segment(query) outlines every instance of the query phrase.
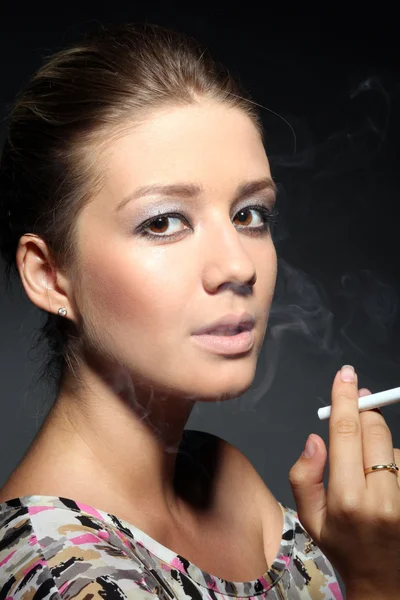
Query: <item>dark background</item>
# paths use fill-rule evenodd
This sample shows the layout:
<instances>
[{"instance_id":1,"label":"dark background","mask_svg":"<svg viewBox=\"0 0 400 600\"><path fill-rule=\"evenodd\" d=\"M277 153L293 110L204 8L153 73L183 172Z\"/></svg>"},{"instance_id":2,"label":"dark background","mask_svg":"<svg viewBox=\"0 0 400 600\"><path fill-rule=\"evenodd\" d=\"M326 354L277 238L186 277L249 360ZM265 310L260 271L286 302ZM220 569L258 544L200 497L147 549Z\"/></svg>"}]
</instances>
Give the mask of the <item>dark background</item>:
<instances>
[{"instance_id":1,"label":"dark background","mask_svg":"<svg viewBox=\"0 0 400 600\"><path fill-rule=\"evenodd\" d=\"M349 5L345 13L293 12L289 5L270 7L250 4L208 6L174 2L113 2L93 5L71 1L52 14L38 6L28 14L18 5L0 9L1 110L4 118L6 106L41 63L44 56L76 40L96 24L145 20L187 32L208 46L217 60L223 61L251 92L253 100L264 107L261 111L266 131L266 148L279 189L277 225L273 231L279 258L279 275L270 320L253 387L239 399L211 405L197 403L186 428L209 431L232 442L247 455L276 497L283 503L295 507L287 473L299 457L309 432L318 433L328 446L328 421L319 421L316 409L329 403L333 377L343 363L354 364L359 374L359 385L375 392L400 386L399 299L399 162L400 103L399 46L395 15L380 5L370 13ZM16 285L13 294L0 293L2 406L0 430L0 484L4 482L30 444L53 399L42 384L35 387L31 381L42 360L30 350L40 315ZM400 403L381 409L392 432L394 447L400 446Z\"/></svg>"}]
</instances>

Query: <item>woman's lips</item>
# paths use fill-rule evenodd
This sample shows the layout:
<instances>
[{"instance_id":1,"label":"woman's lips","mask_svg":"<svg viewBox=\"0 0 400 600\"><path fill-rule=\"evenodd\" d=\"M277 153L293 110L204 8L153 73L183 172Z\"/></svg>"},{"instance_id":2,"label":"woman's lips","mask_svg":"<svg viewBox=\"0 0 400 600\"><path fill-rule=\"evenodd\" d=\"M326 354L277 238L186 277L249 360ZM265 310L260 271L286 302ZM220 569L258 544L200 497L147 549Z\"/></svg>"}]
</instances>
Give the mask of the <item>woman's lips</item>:
<instances>
[{"instance_id":1,"label":"woman's lips","mask_svg":"<svg viewBox=\"0 0 400 600\"><path fill-rule=\"evenodd\" d=\"M196 343L202 347L215 353L222 355L226 355L237 354L249 351L253 347L255 339L254 328L250 330L244 331L234 335L219 335L215 333L194 334L192 336Z\"/></svg>"},{"instance_id":2,"label":"woman's lips","mask_svg":"<svg viewBox=\"0 0 400 600\"><path fill-rule=\"evenodd\" d=\"M239 327L243 330L248 330L254 327L256 321L254 316L247 312L244 312L240 314L227 314L203 327L194 332L195 335L208 334L217 334L215 330L222 328L230 328L234 330Z\"/></svg>"}]
</instances>

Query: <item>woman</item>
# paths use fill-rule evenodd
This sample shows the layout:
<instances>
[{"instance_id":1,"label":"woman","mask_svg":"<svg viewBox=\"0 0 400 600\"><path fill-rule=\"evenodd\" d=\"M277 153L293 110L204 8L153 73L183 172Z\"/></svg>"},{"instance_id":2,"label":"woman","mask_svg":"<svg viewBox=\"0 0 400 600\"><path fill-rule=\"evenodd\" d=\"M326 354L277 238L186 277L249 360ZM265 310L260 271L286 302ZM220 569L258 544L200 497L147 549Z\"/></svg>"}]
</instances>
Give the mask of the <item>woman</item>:
<instances>
[{"instance_id":1,"label":"woman","mask_svg":"<svg viewBox=\"0 0 400 600\"><path fill-rule=\"evenodd\" d=\"M125 26L104 29L49 59L20 94L13 109L1 163L2 251L9 272L14 267L30 300L49 316L43 331L53 353L47 366L57 382L55 402L32 446L4 486L0 496L0 578L3 598L221 598L226 596L278 598L342 598L332 565L343 575L349 600L395 596L399 582L396 570L399 525L398 484L390 470L365 478L362 469L361 430L349 433L333 423L384 423L382 416L372 411L359 416L357 381L334 380L332 399L329 496L323 491L322 476L327 454L322 438L312 437L318 448L314 458L301 457L289 474L299 513L277 502L248 460L233 446L213 435L183 431L195 401L212 402L238 397L251 385L264 336L275 285L277 260L268 224L274 213L275 189L263 143L262 126L253 104L228 74L189 38L157 26ZM389 430L379 441L366 439L367 465L394 460ZM381 510L390 507L390 518Z\"/></svg>"}]
</instances>

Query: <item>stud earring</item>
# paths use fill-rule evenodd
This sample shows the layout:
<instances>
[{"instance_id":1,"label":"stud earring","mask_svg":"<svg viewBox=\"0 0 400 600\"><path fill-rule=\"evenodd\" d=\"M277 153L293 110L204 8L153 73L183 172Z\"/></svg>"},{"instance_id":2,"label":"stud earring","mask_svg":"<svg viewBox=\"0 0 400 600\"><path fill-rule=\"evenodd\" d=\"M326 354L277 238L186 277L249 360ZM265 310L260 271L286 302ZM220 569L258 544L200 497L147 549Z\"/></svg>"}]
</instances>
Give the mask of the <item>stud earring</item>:
<instances>
[{"instance_id":1,"label":"stud earring","mask_svg":"<svg viewBox=\"0 0 400 600\"><path fill-rule=\"evenodd\" d=\"M66 308L63 307L58 309L58 313L59 315L64 317L65 315L66 317L67 312Z\"/></svg>"}]
</instances>

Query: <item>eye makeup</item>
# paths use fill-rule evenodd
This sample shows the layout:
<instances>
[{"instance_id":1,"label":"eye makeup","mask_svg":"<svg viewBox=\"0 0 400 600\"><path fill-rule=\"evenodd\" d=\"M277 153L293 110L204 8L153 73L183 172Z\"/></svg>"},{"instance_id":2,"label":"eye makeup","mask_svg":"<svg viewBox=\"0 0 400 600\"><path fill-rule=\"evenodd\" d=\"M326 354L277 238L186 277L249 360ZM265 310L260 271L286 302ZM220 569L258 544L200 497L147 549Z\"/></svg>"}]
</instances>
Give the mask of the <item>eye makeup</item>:
<instances>
[{"instance_id":1,"label":"eye makeup","mask_svg":"<svg viewBox=\"0 0 400 600\"><path fill-rule=\"evenodd\" d=\"M272 223L276 221L277 211L269 208L263 204L252 204L242 208L237 212L235 216L241 213L245 214L250 211L257 211L262 220L262 224L255 226L239 226L239 229L249 230L249 234L260 233L267 231ZM162 213L154 217L147 220L140 225L136 232L141 236L152 239L159 238L166 239L171 239L177 235L173 234L166 235L162 232L159 234L150 233L147 231L150 226L154 224L165 222L169 219L179 219L189 225L187 218L180 213Z\"/></svg>"}]
</instances>

